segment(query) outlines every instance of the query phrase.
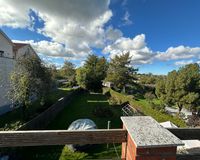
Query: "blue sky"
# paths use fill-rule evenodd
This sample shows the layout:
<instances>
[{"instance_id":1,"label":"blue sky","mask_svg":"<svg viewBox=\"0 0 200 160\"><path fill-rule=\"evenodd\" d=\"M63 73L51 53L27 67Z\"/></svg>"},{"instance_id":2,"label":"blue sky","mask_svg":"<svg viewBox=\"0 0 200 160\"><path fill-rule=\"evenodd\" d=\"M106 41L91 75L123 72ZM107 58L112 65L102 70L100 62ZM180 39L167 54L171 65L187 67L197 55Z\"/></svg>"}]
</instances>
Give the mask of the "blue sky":
<instances>
[{"instance_id":1,"label":"blue sky","mask_svg":"<svg viewBox=\"0 0 200 160\"><path fill-rule=\"evenodd\" d=\"M108 60L116 55L129 51L132 57L132 62L133 66L138 67L140 73L144 73L165 74L170 71L186 64L193 63L200 63L200 1L198 0L119 0L86 0L82 1L76 0L59 0L59 3L52 0L44 0L40 1L28 0L18 0L21 2L17 2L10 0L0 0L1 5L0 8L0 28L13 40L23 42L30 43L40 56L44 60L49 63L54 63L59 67L63 65L64 60L70 60L78 66L81 66L88 55L93 53L101 56L105 56Z\"/></svg>"}]
</instances>

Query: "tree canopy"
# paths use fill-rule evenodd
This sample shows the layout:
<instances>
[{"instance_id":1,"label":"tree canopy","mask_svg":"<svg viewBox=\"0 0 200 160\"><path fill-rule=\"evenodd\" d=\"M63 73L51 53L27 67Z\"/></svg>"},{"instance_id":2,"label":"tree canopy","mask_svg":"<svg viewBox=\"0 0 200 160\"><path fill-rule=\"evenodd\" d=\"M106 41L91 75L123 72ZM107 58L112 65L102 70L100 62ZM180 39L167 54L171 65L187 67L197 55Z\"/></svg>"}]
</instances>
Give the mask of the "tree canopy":
<instances>
[{"instance_id":1,"label":"tree canopy","mask_svg":"<svg viewBox=\"0 0 200 160\"><path fill-rule=\"evenodd\" d=\"M183 107L191 109L196 109L200 104L200 98L199 100L200 94L200 68L198 64L190 64L183 67L181 68L177 71L173 71L168 74L166 78L160 79L156 84L156 95L165 103L171 105L176 105L179 109L180 112Z\"/></svg>"},{"instance_id":2,"label":"tree canopy","mask_svg":"<svg viewBox=\"0 0 200 160\"><path fill-rule=\"evenodd\" d=\"M138 69L134 69L131 64L131 58L129 53L127 53L120 55L116 55L115 57L111 59L105 80L106 81L112 82L116 88L121 89L126 85L129 84L133 84L133 80L135 79L135 74L137 70Z\"/></svg>"},{"instance_id":3,"label":"tree canopy","mask_svg":"<svg viewBox=\"0 0 200 160\"><path fill-rule=\"evenodd\" d=\"M99 57L95 55L89 55L86 60L84 66L78 69L77 68L76 75L76 79L78 84L83 87L90 90L97 90L101 88L102 86L102 79L103 81L106 75L108 65L106 59L103 57Z\"/></svg>"},{"instance_id":4,"label":"tree canopy","mask_svg":"<svg viewBox=\"0 0 200 160\"><path fill-rule=\"evenodd\" d=\"M68 61L65 61L63 66L60 71L61 72L61 76L66 79L71 86L75 85L76 83L76 78L75 80L76 74L76 70L74 64Z\"/></svg>"},{"instance_id":5,"label":"tree canopy","mask_svg":"<svg viewBox=\"0 0 200 160\"><path fill-rule=\"evenodd\" d=\"M9 91L9 96L13 102L14 103L22 104L21 105L24 109L29 106L29 105L34 98L38 98L43 96L48 92L51 87L51 75L50 71L46 68L39 58L35 56L27 56L17 60L14 70L11 74L10 78L11 86L10 93Z\"/></svg>"}]
</instances>

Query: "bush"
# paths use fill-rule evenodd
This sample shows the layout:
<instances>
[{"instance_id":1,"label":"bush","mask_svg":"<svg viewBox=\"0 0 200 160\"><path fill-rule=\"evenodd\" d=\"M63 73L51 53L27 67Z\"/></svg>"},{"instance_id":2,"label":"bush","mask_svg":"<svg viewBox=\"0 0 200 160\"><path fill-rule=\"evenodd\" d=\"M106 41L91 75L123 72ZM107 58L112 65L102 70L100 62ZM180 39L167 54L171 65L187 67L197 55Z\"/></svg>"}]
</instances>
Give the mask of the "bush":
<instances>
[{"instance_id":1,"label":"bush","mask_svg":"<svg viewBox=\"0 0 200 160\"><path fill-rule=\"evenodd\" d=\"M83 160L87 157L87 153L81 152L75 152L70 149L69 149L66 145L63 149L60 157L59 160Z\"/></svg>"},{"instance_id":2,"label":"bush","mask_svg":"<svg viewBox=\"0 0 200 160\"><path fill-rule=\"evenodd\" d=\"M113 97L110 97L109 100L108 100L110 105L120 105L121 103L122 102L117 99Z\"/></svg>"},{"instance_id":3,"label":"bush","mask_svg":"<svg viewBox=\"0 0 200 160\"><path fill-rule=\"evenodd\" d=\"M200 117L197 115L193 115L189 117L187 123L188 126L197 127L199 127L200 125Z\"/></svg>"},{"instance_id":4,"label":"bush","mask_svg":"<svg viewBox=\"0 0 200 160\"><path fill-rule=\"evenodd\" d=\"M165 112L165 106L161 104L155 104L154 102L150 101L149 104L152 108L153 109L157 110L158 111Z\"/></svg>"},{"instance_id":5,"label":"bush","mask_svg":"<svg viewBox=\"0 0 200 160\"><path fill-rule=\"evenodd\" d=\"M99 106L97 107L95 107L94 111L93 109L93 114L98 117L104 118L107 117L112 117L113 115L113 114L110 108L109 107Z\"/></svg>"}]
</instances>

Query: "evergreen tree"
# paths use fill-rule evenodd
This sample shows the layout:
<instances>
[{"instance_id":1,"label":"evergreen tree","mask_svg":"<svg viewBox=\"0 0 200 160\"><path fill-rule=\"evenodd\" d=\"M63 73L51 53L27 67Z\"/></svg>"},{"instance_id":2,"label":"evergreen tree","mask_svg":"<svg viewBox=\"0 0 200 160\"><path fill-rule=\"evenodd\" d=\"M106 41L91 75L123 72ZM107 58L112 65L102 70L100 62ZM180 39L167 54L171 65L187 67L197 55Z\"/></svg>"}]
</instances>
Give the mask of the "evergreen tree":
<instances>
[{"instance_id":1,"label":"evergreen tree","mask_svg":"<svg viewBox=\"0 0 200 160\"><path fill-rule=\"evenodd\" d=\"M131 58L129 53L126 53L118 56L117 54L113 59L111 59L105 80L106 81L112 82L116 88L121 89L123 89L124 88L126 84L133 84L133 80L135 79L135 74L137 70L138 69L134 69L131 64Z\"/></svg>"},{"instance_id":2,"label":"evergreen tree","mask_svg":"<svg viewBox=\"0 0 200 160\"><path fill-rule=\"evenodd\" d=\"M103 57L99 58L98 56L94 55L89 55L87 58L83 67L78 69L76 73L76 78L79 85L87 89L92 90L97 90L101 89L102 85L102 80L105 78L107 69L107 62L105 58Z\"/></svg>"},{"instance_id":3,"label":"evergreen tree","mask_svg":"<svg viewBox=\"0 0 200 160\"><path fill-rule=\"evenodd\" d=\"M200 104L200 99L199 101L200 93L200 69L198 64L190 64L183 67L181 68L177 71L173 71L168 74L166 79L159 80L156 85L156 95L165 103L171 105L175 105L179 108L179 112L181 111L183 107L191 109L197 109Z\"/></svg>"}]
</instances>

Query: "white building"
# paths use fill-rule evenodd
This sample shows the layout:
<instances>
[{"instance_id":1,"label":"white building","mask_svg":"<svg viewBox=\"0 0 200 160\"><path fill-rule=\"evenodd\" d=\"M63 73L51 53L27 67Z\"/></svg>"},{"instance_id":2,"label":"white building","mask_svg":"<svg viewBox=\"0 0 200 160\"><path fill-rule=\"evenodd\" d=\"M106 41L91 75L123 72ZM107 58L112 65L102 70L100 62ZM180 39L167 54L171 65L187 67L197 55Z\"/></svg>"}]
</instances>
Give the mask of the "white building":
<instances>
[{"instance_id":1,"label":"white building","mask_svg":"<svg viewBox=\"0 0 200 160\"><path fill-rule=\"evenodd\" d=\"M37 55L33 49L29 44L17 43L13 43L8 37L1 29L0 31L0 114L2 114L11 110L12 110L11 106L11 102L8 97L8 93L10 85L9 84L9 80L10 74L14 68L15 63L17 58L21 57L22 56L27 56L33 54L37 56Z\"/></svg>"},{"instance_id":2,"label":"white building","mask_svg":"<svg viewBox=\"0 0 200 160\"><path fill-rule=\"evenodd\" d=\"M17 59L23 56L27 56L34 55L38 57L38 56L34 50L31 46L30 44L20 43L14 43L13 52L15 59Z\"/></svg>"}]
</instances>

